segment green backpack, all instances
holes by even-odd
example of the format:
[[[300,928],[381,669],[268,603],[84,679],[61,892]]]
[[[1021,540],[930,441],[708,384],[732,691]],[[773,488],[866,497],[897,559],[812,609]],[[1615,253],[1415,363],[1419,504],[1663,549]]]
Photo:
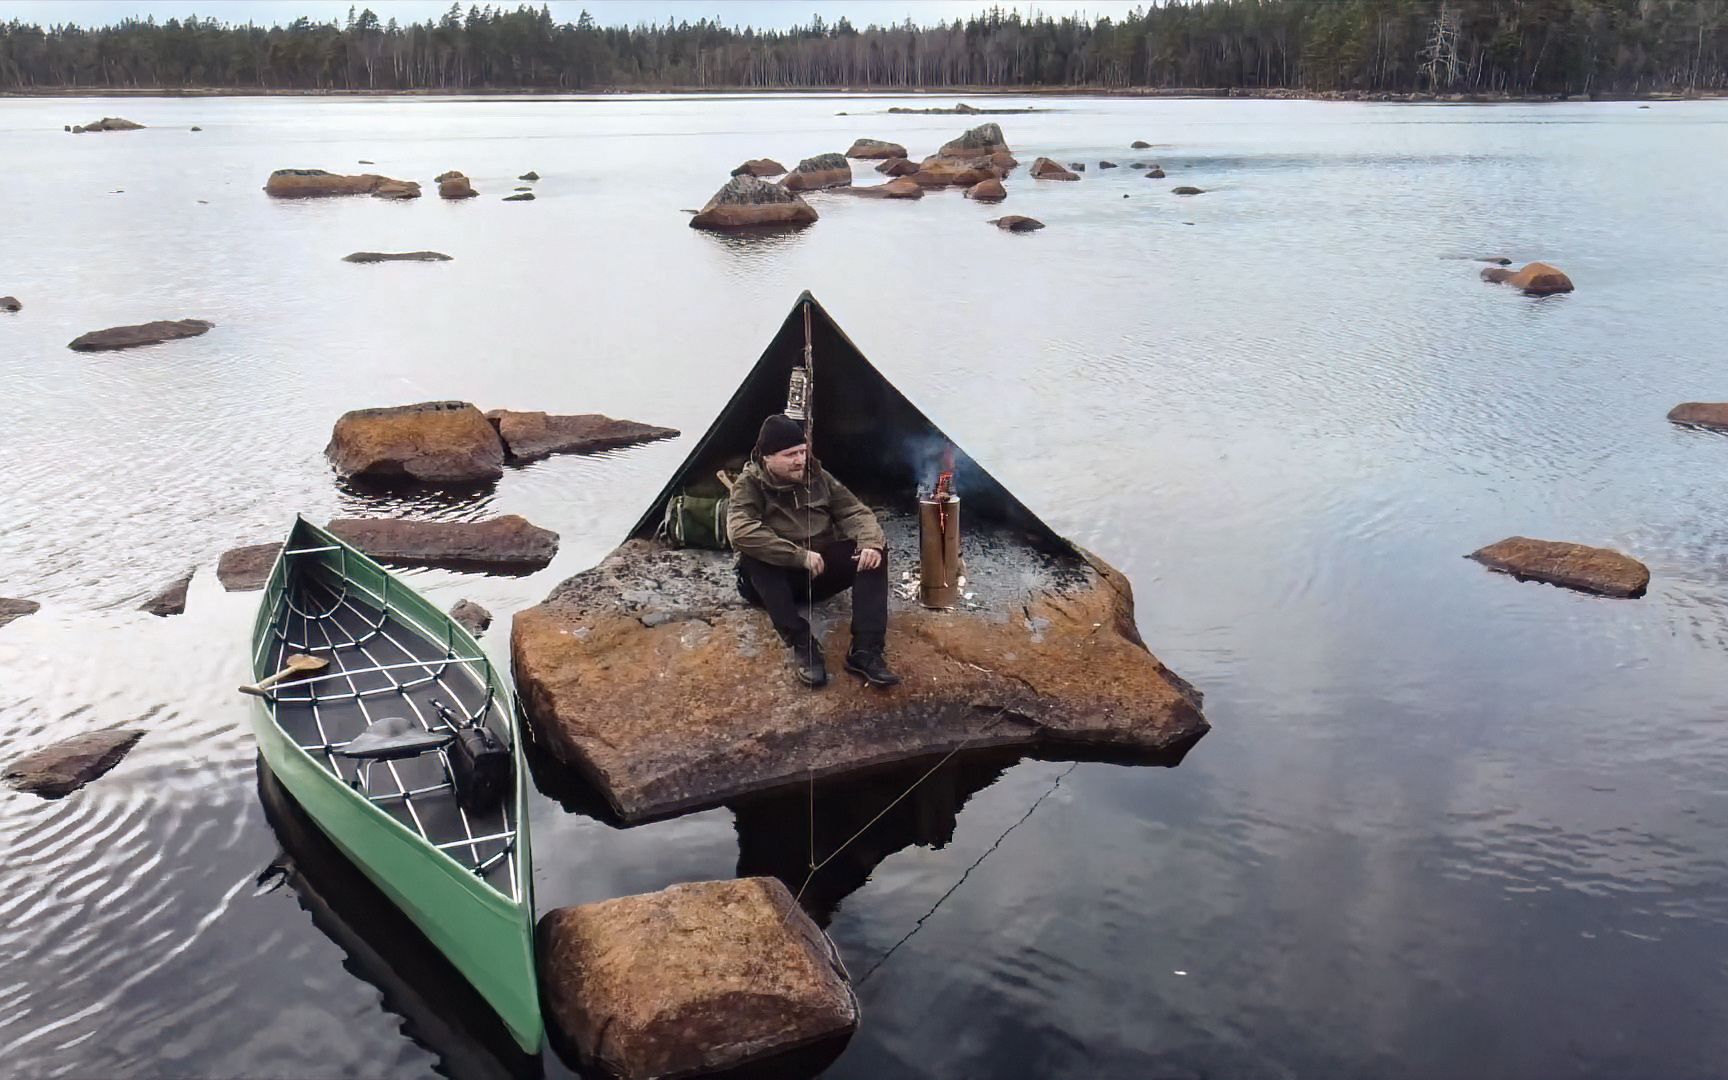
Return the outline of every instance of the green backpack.
[[[729,550],[730,546],[727,530],[728,498],[724,496],[717,498],[678,494],[669,499],[659,531],[659,537],[677,548],[693,547],[714,550]]]

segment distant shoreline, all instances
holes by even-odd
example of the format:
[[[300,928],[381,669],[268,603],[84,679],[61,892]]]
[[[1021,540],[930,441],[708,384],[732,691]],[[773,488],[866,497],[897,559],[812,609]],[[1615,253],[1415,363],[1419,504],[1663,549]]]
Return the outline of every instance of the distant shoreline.
[[[1504,104],[1578,102],[1717,100],[1728,94],[1709,91],[1694,92],[1602,93],[1595,97],[1464,93],[1439,95],[1425,92],[1311,91],[1277,88],[1169,88],[1071,87],[1049,88],[961,87],[920,90],[842,86],[781,88],[660,86],[575,90],[538,87],[449,89],[349,90],[319,90],[264,88],[123,88],[73,87],[0,90],[0,99],[117,98],[317,97],[328,98],[441,97],[531,97],[597,99],[645,94],[693,96],[881,97],[933,102],[975,97],[1029,97],[1064,98],[1093,97],[1228,100],[1310,100],[1315,101],[1432,104]]]

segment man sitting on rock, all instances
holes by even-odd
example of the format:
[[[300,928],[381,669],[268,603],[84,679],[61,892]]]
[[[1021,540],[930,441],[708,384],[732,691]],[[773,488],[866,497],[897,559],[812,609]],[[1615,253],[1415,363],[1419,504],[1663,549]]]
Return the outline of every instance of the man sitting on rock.
[[[822,649],[800,608],[852,588],[852,641],[844,667],[872,686],[889,687],[901,681],[885,664],[887,572],[884,534],[872,511],[810,456],[802,424],[778,413],[763,421],[753,455],[732,488],[727,524],[731,545],[739,552],[738,577],[740,593],[748,602],[766,609],[775,628],[792,652],[798,678],[812,689],[826,684],[828,677]]]

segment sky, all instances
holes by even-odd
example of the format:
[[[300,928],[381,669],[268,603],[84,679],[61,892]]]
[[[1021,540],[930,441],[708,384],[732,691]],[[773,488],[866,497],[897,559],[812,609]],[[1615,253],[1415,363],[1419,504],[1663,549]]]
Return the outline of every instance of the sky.
[[[584,8],[605,26],[717,17],[728,25],[780,28],[808,23],[814,13],[831,23],[844,16],[857,25],[899,23],[909,17],[921,25],[956,19],[996,6],[1028,15],[1035,11],[1056,16],[1079,13],[1117,17],[1145,4],[1143,0],[988,0],[544,0],[558,22],[574,22]],[[43,25],[69,23],[91,26],[112,24],[128,17],[155,16],[158,21],[195,14],[237,23],[286,23],[304,15],[320,21],[343,21],[352,0],[0,0],[0,22],[19,20]],[[384,21],[418,22],[443,15],[451,0],[362,0],[353,6],[372,9]],[[506,7],[515,8],[523,0],[503,0]],[[462,0],[464,9],[477,0]]]

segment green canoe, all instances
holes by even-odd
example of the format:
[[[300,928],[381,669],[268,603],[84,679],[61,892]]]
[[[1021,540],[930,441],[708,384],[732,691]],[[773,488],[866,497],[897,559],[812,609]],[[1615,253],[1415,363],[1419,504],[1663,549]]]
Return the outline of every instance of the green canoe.
[[[488,1002],[523,1049],[538,1053],[543,1036],[533,949],[533,911],[526,772],[511,689],[466,630],[363,554],[300,517],[291,530],[263,594],[253,633],[252,667],[259,684],[290,666],[289,658],[309,656],[324,662],[266,687],[243,687],[258,700],[252,722],[262,754],[274,774],[324,833],[398,906]],[[484,741],[476,727],[491,731],[495,765],[508,764],[508,777],[494,774],[494,798],[464,762],[458,743]]]

